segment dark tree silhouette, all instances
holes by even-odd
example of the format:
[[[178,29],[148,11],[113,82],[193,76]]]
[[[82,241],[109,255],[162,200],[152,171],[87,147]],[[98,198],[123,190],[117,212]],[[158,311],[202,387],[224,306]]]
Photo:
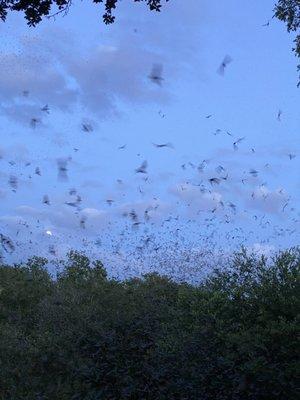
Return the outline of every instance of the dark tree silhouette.
[[[296,56],[300,58],[300,4],[300,0],[279,0],[275,7],[275,17],[282,21],[286,23],[288,32],[296,32],[297,35],[294,41],[295,45],[293,49],[296,55]],[[300,73],[300,63],[298,66],[298,70]],[[298,85],[300,87],[300,79]]]
[[[12,265],[0,265],[0,400],[7,400],[96,400],[100,399],[119,400],[167,400],[171,399],[194,400],[299,400],[299,364],[300,248],[281,253],[269,259],[249,254],[243,249],[225,266],[218,267],[201,282],[193,286],[183,282],[176,282],[165,276],[153,273],[124,281],[110,278],[100,260],[92,261],[83,253],[72,251],[59,263],[60,269],[56,279],[52,278],[46,267],[49,260],[36,256],[25,262]],[[51,246],[49,253],[54,254]]]
[[[9,11],[19,11],[24,12],[28,25],[33,26],[37,25],[45,17],[50,17],[62,13],[67,13],[72,4],[72,0],[4,0],[0,0],[0,17],[4,22]],[[115,18],[113,11],[117,7],[118,0],[91,0],[94,4],[103,3],[105,10],[103,17],[104,24],[110,24],[114,22]],[[150,10],[159,12],[163,2],[167,2],[170,0],[132,0],[135,2],[146,2]]]

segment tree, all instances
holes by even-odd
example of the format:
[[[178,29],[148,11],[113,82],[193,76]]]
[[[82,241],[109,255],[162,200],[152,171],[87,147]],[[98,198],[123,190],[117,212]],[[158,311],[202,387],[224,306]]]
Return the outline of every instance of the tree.
[[[24,12],[28,25],[33,26],[37,25],[45,17],[49,18],[61,13],[67,13],[72,4],[72,0],[4,0],[0,0],[0,17],[4,22],[9,11],[18,11]],[[91,0],[94,4],[104,3],[105,11],[103,15],[103,20],[105,24],[110,24],[114,22],[115,18],[112,11],[115,10],[117,6],[118,0]],[[135,2],[146,2],[150,10],[159,12],[162,6],[163,0],[132,0]],[[54,7],[57,11],[52,12]],[[169,0],[165,0],[167,3]]]
[[[18,265],[0,265],[0,399],[27,400],[96,400],[100,399],[119,400],[176,400],[278,400],[299,398],[299,388],[300,276],[300,248],[276,254],[272,259],[249,254],[244,249],[232,257],[225,266],[218,267],[195,287],[183,282],[179,283],[157,273],[148,274],[143,277],[120,281],[108,277],[101,261],[91,261],[85,254],[72,250],[62,262],[63,271],[53,280],[46,268],[46,260],[38,256]]]
[[[300,57],[300,32],[299,34],[300,28],[300,0],[279,0],[275,8],[275,17],[282,21],[286,23],[288,32],[294,32],[298,33],[294,41],[295,45],[293,49],[297,57]],[[300,71],[300,63],[298,66],[298,71]],[[298,88],[300,85],[300,81],[299,79]]]

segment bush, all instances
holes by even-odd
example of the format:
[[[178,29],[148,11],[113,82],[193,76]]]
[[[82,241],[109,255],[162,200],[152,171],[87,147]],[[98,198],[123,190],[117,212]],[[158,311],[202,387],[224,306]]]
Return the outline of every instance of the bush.
[[[158,399],[248,400],[298,399],[297,382],[299,378],[299,331],[300,287],[299,282],[300,250],[295,249],[279,254],[272,260],[248,255],[244,250],[234,256],[227,270],[216,270],[203,282],[197,286],[174,282],[169,278],[154,273],[126,281],[109,279],[100,261],[92,263],[82,253],[71,252],[56,280],[52,279],[45,268],[47,260],[35,257],[23,265],[0,266],[0,399],[39,400]]]

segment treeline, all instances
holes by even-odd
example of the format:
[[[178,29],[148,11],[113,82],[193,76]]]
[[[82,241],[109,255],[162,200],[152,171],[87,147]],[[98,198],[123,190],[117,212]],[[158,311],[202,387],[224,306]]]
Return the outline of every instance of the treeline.
[[[175,282],[164,276],[149,274],[140,279],[121,281],[109,279],[101,262],[92,262],[84,255],[74,251],[69,254],[62,272],[53,280],[45,268],[47,260],[35,257],[23,265],[1,265],[0,270],[0,398],[4,400],[108,400],[116,399],[147,400],[157,399],[200,400],[260,400],[299,399],[299,366],[300,250],[294,249],[279,254],[272,260],[249,255],[244,251],[233,256],[231,264],[225,270],[216,270],[202,283],[196,286]]]

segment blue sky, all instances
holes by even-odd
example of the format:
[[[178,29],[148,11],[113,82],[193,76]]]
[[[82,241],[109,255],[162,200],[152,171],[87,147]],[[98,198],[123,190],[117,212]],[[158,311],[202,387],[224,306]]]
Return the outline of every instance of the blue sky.
[[[275,249],[299,244],[299,170],[300,162],[299,135],[300,131],[299,90],[297,86],[297,60],[291,51],[293,36],[286,33],[284,25],[272,18],[273,1],[256,2],[231,0],[226,2],[200,0],[171,0],[160,14],[150,13],[144,4],[120,3],[115,24],[107,27],[101,21],[102,9],[92,4],[76,2],[67,16],[45,21],[35,28],[28,28],[20,15],[10,16],[5,24],[0,24],[0,105],[1,142],[0,147],[0,230],[17,244],[12,257],[19,258],[37,253],[48,254],[51,246],[59,257],[71,247],[83,247],[88,252],[108,258],[111,265],[132,257],[137,261],[136,248],[144,261],[154,249],[174,249],[203,251],[208,245],[225,251],[243,244],[256,249]],[[147,79],[154,63],[163,65],[163,83],[161,87]],[[68,168],[68,181],[62,181],[57,178],[57,159],[64,159]],[[68,192],[74,187],[82,199],[77,210],[65,204],[77,198]],[[226,54],[233,58],[222,77],[216,72]],[[147,174],[136,174],[135,170],[146,159],[148,163]],[[161,144],[171,142],[174,148],[155,148],[152,143]],[[8,181],[17,176],[18,186],[14,192]],[[83,132],[82,123],[93,126],[92,132]],[[244,138],[235,151],[232,143],[240,138]],[[209,179],[219,177],[221,184],[210,184]],[[35,129],[29,124],[33,117],[38,120]],[[49,196],[50,205],[43,204],[43,195]],[[50,110],[49,115],[40,109],[47,104]],[[129,214],[133,209],[137,215],[135,222]],[[41,176],[34,172],[38,166]],[[269,27],[261,26],[270,20]]]

